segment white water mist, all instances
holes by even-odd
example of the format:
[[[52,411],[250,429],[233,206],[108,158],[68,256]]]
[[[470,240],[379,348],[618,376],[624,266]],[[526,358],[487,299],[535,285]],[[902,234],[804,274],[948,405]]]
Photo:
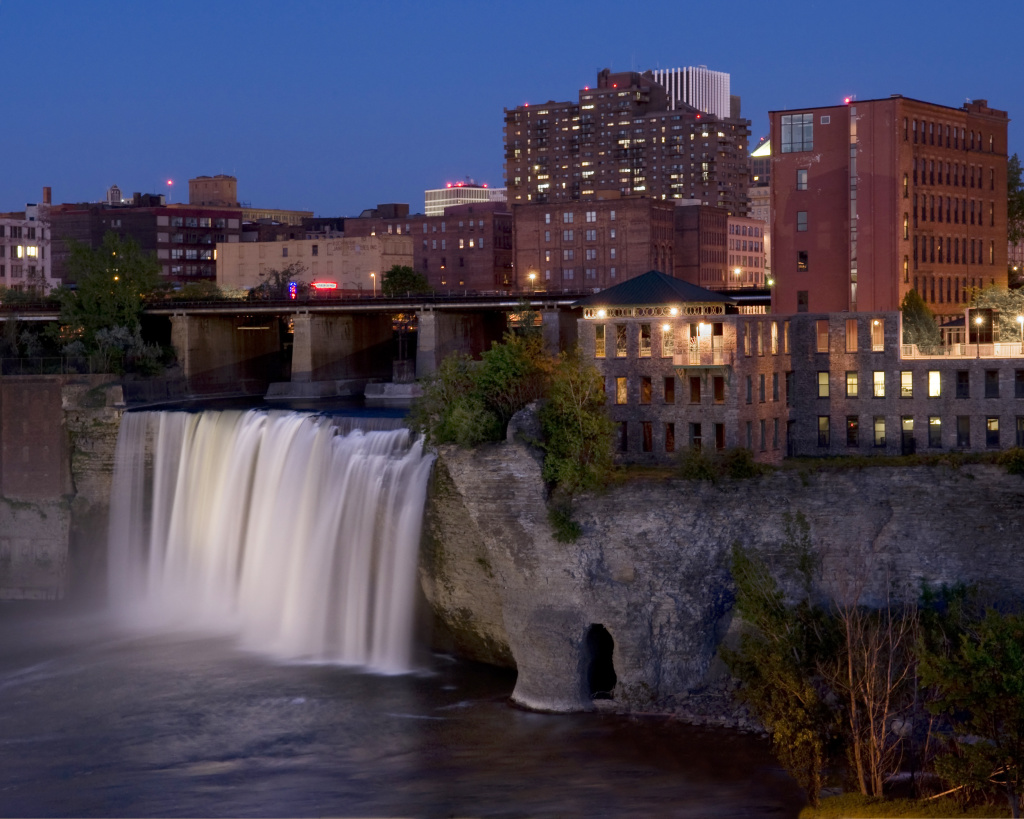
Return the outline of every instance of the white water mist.
[[[406,429],[341,434],[328,418],[288,412],[126,412],[117,445],[109,541],[109,578],[112,607],[126,622],[142,626],[228,629],[238,634],[244,646],[283,658],[364,666],[383,673],[400,673],[411,669],[418,551],[426,488],[432,461]]]

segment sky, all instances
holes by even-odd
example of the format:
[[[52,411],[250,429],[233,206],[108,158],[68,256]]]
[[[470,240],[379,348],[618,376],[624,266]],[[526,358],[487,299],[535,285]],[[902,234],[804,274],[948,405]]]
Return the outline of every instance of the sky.
[[[467,178],[503,187],[503,108],[573,98],[605,67],[618,71],[702,65],[731,74],[731,93],[741,95],[743,115],[752,121],[752,144],[768,131],[768,110],[836,104],[848,96],[870,100],[895,93],[953,107],[980,98],[1011,115],[1009,152],[1023,154],[1024,80],[1018,44],[1024,21],[1024,1],[872,0],[841,2],[641,0],[539,1],[358,0],[123,2],[119,0],[0,0],[0,211],[17,210],[40,199],[43,186],[52,186],[54,202],[99,201],[112,183],[124,192],[169,193],[173,202],[187,200],[187,178],[222,173],[237,176],[239,200],[255,207],[311,210],[320,216],[346,216],[383,202],[408,202],[414,212],[423,210],[423,191]]]

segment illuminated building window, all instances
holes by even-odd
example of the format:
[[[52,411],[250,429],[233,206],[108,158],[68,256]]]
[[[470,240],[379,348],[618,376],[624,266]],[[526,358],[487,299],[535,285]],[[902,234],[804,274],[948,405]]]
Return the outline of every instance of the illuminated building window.
[[[817,376],[818,391],[817,393],[819,398],[828,398],[830,394],[829,383],[829,371],[818,371]]]
[[[615,324],[616,332],[616,358],[623,358],[627,356],[627,327],[623,324]]]
[[[616,377],[616,404],[621,405],[625,405],[627,402],[628,394],[626,377]]]
[[[932,370],[934,371],[928,371],[928,397],[941,397],[941,372]]]
[[[846,398],[858,398],[858,373],[855,371],[848,371],[846,374]]]
[[[902,398],[913,398],[913,375],[912,371],[901,371],[900,377],[901,379],[901,389],[900,393]]]
[[[885,371],[873,371],[873,397],[877,398],[881,398],[885,397]]]
[[[606,345],[605,324],[597,324],[595,327],[595,358],[605,358],[606,354]]]
[[[886,445],[885,426],[885,418],[881,416],[876,416],[873,420],[874,446],[879,447],[883,447]]]

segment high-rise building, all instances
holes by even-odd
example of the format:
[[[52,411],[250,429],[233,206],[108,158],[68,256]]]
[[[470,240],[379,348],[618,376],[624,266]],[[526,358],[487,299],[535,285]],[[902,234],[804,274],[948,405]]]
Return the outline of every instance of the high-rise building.
[[[596,87],[582,88],[576,101],[525,105],[505,110],[505,165],[508,205],[562,202],[636,195],[665,200],[685,200],[723,208],[735,215],[747,214],[749,121],[739,118],[738,97],[727,118],[705,113],[683,102],[674,107],[665,88],[650,73],[613,73],[604,68],[598,75]]]
[[[491,188],[484,184],[479,185],[470,180],[466,182],[448,183],[445,188],[425,190],[425,206],[424,215],[429,216],[438,216],[443,215],[445,208],[460,205],[493,202],[506,202],[506,190],[502,188]]]
[[[886,99],[852,101],[842,105],[771,112],[771,187],[773,306],[775,312],[894,311],[909,290],[916,289],[936,314],[961,314],[973,288],[1007,284],[1007,112],[990,108],[985,100],[970,102],[957,109],[894,95]]]
[[[728,73],[708,70],[706,66],[656,70],[652,72],[655,80],[665,88],[669,96],[670,109],[675,110],[686,105],[726,120],[732,116],[730,93],[730,77]]]

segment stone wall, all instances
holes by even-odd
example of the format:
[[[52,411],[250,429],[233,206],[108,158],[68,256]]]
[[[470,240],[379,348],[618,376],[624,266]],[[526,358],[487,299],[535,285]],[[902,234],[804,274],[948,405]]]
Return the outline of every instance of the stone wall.
[[[816,591],[821,597],[846,598],[858,594],[868,604],[882,601],[890,589],[918,589],[921,583],[977,582],[999,597],[1018,597],[1024,589],[1024,480],[988,465],[857,469],[808,472],[785,470],[753,480],[713,484],[675,480],[632,481],[604,493],[579,497],[575,514],[584,532],[574,545],[555,542],[548,523],[538,452],[513,440],[469,452],[447,447],[440,453],[428,508],[422,578],[444,642],[466,654],[488,662],[512,660],[518,669],[515,701],[542,710],[583,710],[592,707],[586,673],[591,661],[585,637],[593,624],[603,625],[614,639],[615,699],[641,709],[702,686],[730,620],[733,594],[727,563],[734,542],[759,551],[781,571],[786,563],[787,523],[802,513],[821,564]]]

